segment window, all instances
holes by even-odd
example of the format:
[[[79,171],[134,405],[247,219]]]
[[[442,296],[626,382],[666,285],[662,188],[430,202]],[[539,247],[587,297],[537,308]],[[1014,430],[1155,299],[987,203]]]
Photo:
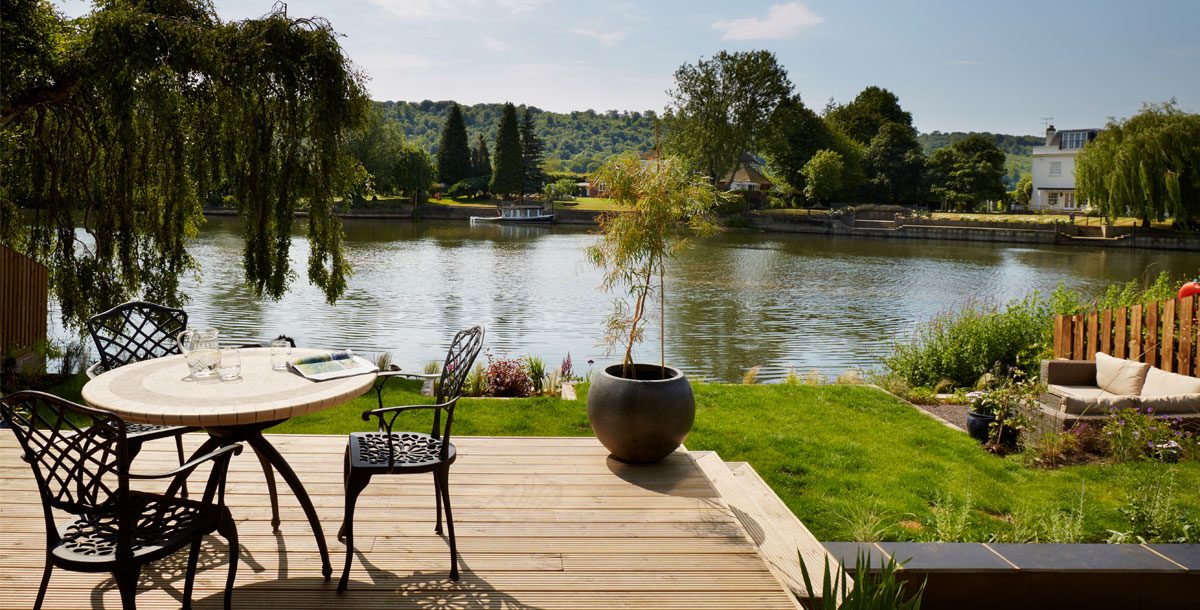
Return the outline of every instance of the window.
[[[1076,205],[1075,201],[1074,192],[1064,192],[1062,195],[1063,201],[1063,205],[1064,209],[1076,209]]]
[[[1059,197],[1060,193],[1056,191],[1052,191],[1048,193],[1048,206],[1057,206],[1059,203]]]
[[[1049,165],[1049,176],[1061,176],[1062,165],[1062,161],[1051,161]]]
[[[1088,131],[1066,131],[1061,133],[1060,149],[1077,149],[1082,148],[1087,142]]]

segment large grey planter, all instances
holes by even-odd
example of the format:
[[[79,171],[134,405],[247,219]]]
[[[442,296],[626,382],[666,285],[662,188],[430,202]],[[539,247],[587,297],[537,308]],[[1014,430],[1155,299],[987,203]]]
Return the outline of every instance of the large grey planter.
[[[661,379],[661,366],[635,363],[636,379],[621,378],[621,364],[616,364],[603,369],[593,376],[587,400],[589,422],[598,439],[619,460],[632,463],[652,463],[660,460],[673,452],[686,438],[693,424],[695,411],[694,397],[690,384],[684,375],[674,368],[666,367],[667,379]]]

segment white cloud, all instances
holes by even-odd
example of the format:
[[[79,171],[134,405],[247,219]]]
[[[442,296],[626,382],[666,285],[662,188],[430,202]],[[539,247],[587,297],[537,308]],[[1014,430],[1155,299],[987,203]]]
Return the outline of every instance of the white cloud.
[[[441,20],[445,19],[460,20],[472,20],[473,16],[467,7],[478,5],[478,0],[371,0],[372,3],[400,18],[411,20]]]
[[[509,46],[506,42],[487,36],[483,36],[482,40],[484,44],[488,49],[499,52],[503,52],[508,50]]]
[[[627,31],[618,31],[603,33],[584,28],[573,28],[569,31],[575,35],[588,37],[596,39],[605,46],[612,46],[624,39],[627,35]]]
[[[783,39],[793,36],[806,28],[814,26],[824,21],[825,19],[815,14],[805,5],[799,2],[793,2],[789,4],[779,4],[771,6],[765,18],[753,17],[717,22],[711,25],[711,29],[723,32],[722,40],[731,40]]]
[[[512,14],[516,14],[533,11],[537,6],[541,4],[543,0],[497,0],[497,5],[502,8],[508,9]]]

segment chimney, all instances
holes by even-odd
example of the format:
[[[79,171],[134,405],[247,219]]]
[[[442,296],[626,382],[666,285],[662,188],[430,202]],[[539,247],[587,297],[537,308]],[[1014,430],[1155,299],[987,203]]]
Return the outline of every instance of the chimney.
[[[1054,125],[1049,125],[1046,131],[1046,137],[1045,141],[1046,145],[1050,145],[1053,138],[1056,132]]]

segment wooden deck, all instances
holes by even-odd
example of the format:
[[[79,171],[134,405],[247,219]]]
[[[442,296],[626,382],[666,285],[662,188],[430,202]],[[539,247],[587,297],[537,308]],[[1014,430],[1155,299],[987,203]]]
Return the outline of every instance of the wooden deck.
[[[793,598],[768,567],[754,541],[690,456],[681,450],[654,467],[633,467],[614,462],[594,438],[456,438],[461,456],[451,471],[450,484],[462,573],[460,583],[448,581],[448,544],[433,533],[434,503],[432,476],[377,477],[359,499],[356,521],[356,557],[347,594],[334,591],[346,548],[335,537],[343,515],[341,460],[345,436],[273,435],[269,437],[299,474],[320,514],[335,571],[332,581],[322,579],[315,540],[297,502],[280,480],[281,534],[271,533],[269,502],[259,464],[250,450],[233,460],[226,499],[237,521],[242,548],[233,600],[234,608],[334,609],[339,608],[545,608],[797,608]],[[11,433],[0,430],[0,609],[31,608],[44,564],[44,526],[35,484]],[[120,608],[119,597],[111,577],[54,570],[45,609]],[[186,551],[144,570],[138,598],[139,608],[176,608],[180,606]],[[222,539],[212,538],[205,544],[193,599],[195,608],[220,608],[228,554]],[[148,444],[135,462],[135,471],[163,471],[176,464],[170,440]],[[193,433],[185,441],[194,449],[204,437]]]

